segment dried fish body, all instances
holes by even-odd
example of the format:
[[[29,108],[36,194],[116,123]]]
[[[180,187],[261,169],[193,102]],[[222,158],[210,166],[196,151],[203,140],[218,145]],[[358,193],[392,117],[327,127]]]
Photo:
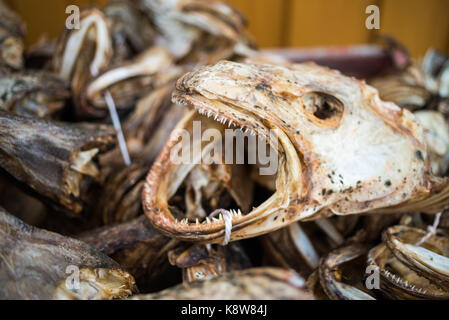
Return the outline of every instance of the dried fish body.
[[[301,275],[305,277],[309,277],[313,270],[318,269],[320,258],[331,250],[339,246],[344,242],[344,238],[329,219],[320,219],[313,222],[299,223],[293,223],[284,228],[268,234],[262,237],[262,240],[266,251],[265,252],[271,261],[285,268],[292,268]]]
[[[109,225],[129,221],[137,217],[143,213],[141,205],[141,194],[146,173],[150,165],[135,163],[128,167],[122,167],[108,175],[101,192],[96,211],[96,216],[101,217],[103,225]]]
[[[331,252],[321,261],[319,269],[319,277],[321,285],[324,290],[329,297],[334,300],[374,300],[374,297],[365,291],[363,280],[364,265],[357,264],[356,260],[359,258],[364,258],[367,251],[367,247],[362,245],[350,245],[335,250]],[[360,271],[358,276],[356,271]],[[350,281],[350,283],[345,283],[345,281]],[[347,275],[350,275],[349,280]],[[349,269],[350,271],[344,270]]]
[[[183,107],[179,106],[173,105],[171,101],[171,94],[174,88],[174,83],[171,81],[163,85],[159,86],[138,100],[134,110],[123,123],[123,129],[129,148],[131,154],[138,158],[145,156],[145,152],[141,154],[142,150],[151,140],[161,122],[167,117],[169,121],[176,123],[179,121],[180,117],[175,115],[171,109],[176,108],[181,112]],[[169,134],[171,131],[166,133],[165,141]]]
[[[437,213],[445,207],[449,200],[448,180],[431,175],[423,130],[410,111],[380,100],[376,90],[362,82],[346,77],[335,71],[312,64],[300,64],[287,67],[268,65],[251,65],[224,61],[212,66],[202,67],[178,80],[173,102],[187,105],[195,109],[180,121],[149,173],[144,189],[143,204],[147,216],[158,229],[171,236],[190,241],[221,242],[225,235],[225,220],[197,223],[178,223],[167,208],[167,203],[193,167],[174,164],[170,158],[173,148],[179,147],[180,128],[192,132],[193,121],[201,121],[202,128],[215,128],[222,131],[232,123],[232,128],[247,131],[265,139],[278,154],[276,182],[276,190],[265,202],[244,215],[233,216],[231,241],[256,236],[279,229],[295,221],[318,219],[334,215],[347,215],[367,212],[386,213],[418,212]],[[275,130],[277,142],[271,139],[269,130]]]
[[[70,96],[67,83],[54,74],[43,71],[30,71],[12,72],[4,68],[0,68],[0,109],[7,110],[23,116],[28,116],[46,118],[54,116],[64,107],[65,102]]]
[[[166,274],[173,271],[169,267],[169,263],[167,257],[169,250],[176,246],[177,242],[161,234],[146,220],[144,216],[140,216],[129,221],[117,224],[105,226],[97,229],[90,230],[77,236],[78,239],[88,244],[100,252],[110,257],[116,261],[125,269],[133,275],[141,290],[146,289],[154,290],[157,283],[164,279],[167,280]]]
[[[176,125],[188,112],[187,108],[174,104],[170,104],[166,107],[162,106],[158,112],[162,113],[161,117],[157,116],[151,120],[149,116],[152,113],[146,113],[145,117],[140,119],[144,120],[140,125],[136,123],[140,127],[133,128],[132,119],[133,121],[133,116],[129,117],[127,121],[124,124],[125,129],[129,143],[129,147],[135,158],[142,159],[143,162],[148,163],[153,163],[162,149]],[[151,134],[142,136],[141,133],[149,130]],[[135,111],[137,112],[143,109],[139,109],[141,100],[139,102]],[[148,125],[150,127],[141,127]]]
[[[92,182],[101,180],[101,174],[95,162],[97,155],[102,153],[113,147],[115,142],[114,138],[115,132],[109,126],[83,123],[72,124],[29,118],[18,116],[6,111],[0,110],[0,137],[3,141],[0,145],[0,166],[18,180],[26,184],[38,193],[63,207],[71,213],[76,215],[80,213],[88,196],[88,187]]]
[[[3,0],[1,0],[0,5],[0,65],[9,67],[15,69],[22,69],[24,64],[23,58],[24,44],[24,39],[26,31],[26,26],[19,16],[6,5]]]
[[[165,300],[169,299],[192,300],[278,300],[314,300],[313,296],[305,288],[305,280],[292,271],[276,268],[253,268],[217,276],[211,279],[191,282],[187,284],[182,284],[153,294],[139,295],[135,295],[130,299],[139,300]]]
[[[124,298],[137,291],[133,277],[111,259],[82,242],[27,225],[0,208],[0,254],[2,258],[0,262],[0,299],[105,299]],[[70,288],[70,275],[79,271],[79,288]]]
[[[48,212],[47,206],[39,199],[32,196],[26,193],[14,179],[1,172],[0,175],[0,207],[4,208],[6,211],[17,217],[24,222],[33,226],[40,226],[46,219]]]

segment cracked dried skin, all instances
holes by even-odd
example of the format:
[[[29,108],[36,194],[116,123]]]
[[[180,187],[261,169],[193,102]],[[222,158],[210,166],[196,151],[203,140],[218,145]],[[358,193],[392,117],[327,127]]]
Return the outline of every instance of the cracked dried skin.
[[[92,182],[101,180],[100,172],[95,161],[98,154],[107,151],[115,145],[115,132],[110,126],[82,123],[73,124],[21,117],[0,109],[0,138],[2,142],[0,146],[0,166],[18,180],[24,183],[41,195],[60,205],[70,213],[75,215],[81,212],[88,195],[87,190]]]
[[[24,39],[26,32],[26,26],[19,16],[7,6],[3,0],[0,0],[0,19],[1,23],[0,30],[0,65],[7,66],[15,69],[19,69],[23,68],[24,60],[23,62]]]
[[[410,112],[380,99],[376,90],[363,82],[344,76],[338,72],[309,63],[286,67],[270,65],[253,65],[223,61],[215,65],[200,68],[183,76],[178,82],[173,101],[195,109],[178,124],[178,128],[189,129],[193,120],[200,120],[205,128],[217,128],[223,130],[228,126],[250,131],[261,137],[269,137],[269,129],[276,130],[278,141],[278,167],[275,193],[261,205],[245,215],[233,217],[231,241],[255,236],[276,230],[295,221],[316,219],[332,215],[346,215],[371,211],[390,213],[423,211],[429,213],[439,212],[448,202],[449,187],[446,179],[434,177],[430,172],[423,130]],[[223,220],[211,223],[177,223],[167,208],[167,202],[182,177],[189,171],[188,166],[177,166],[170,161],[169,154],[178,143],[179,137],[176,128],[148,175],[143,195],[144,209],[148,217],[156,227],[169,235],[191,241],[218,242],[223,238],[225,225]],[[266,139],[272,144],[274,140]]]
[[[186,284],[182,284],[153,294],[139,295],[135,295],[130,299],[141,300],[165,300],[169,299],[192,300],[201,300],[205,299],[210,300],[313,300],[314,296],[305,289],[305,280],[292,271],[278,268],[254,268],[217,276],[207,280],[196,281]]]
[[[136,291],[133,277],[122,269],[116,262],[81,241],[62,236],[58,234],[30,226],[6,212],[0,207],[0,299],[110,299],[127,297]],[[70,266],[74,266],[80,269],[80,290],[76,293],[66,287],[66,280],[69,275],[65,269]]]
[[[5,68],[0,68],[0,108],[6,110],[25,116],[44,117],[48,118],[54,115],[64,107],[65,100],[70,97],[67,83],[54,74],[43,71],[30,71],[12,72]]]

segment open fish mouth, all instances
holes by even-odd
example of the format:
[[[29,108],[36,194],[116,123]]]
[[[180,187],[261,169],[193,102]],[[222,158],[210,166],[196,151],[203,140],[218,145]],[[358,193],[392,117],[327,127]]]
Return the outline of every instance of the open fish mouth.
[[[179,141],[179,133],[182,129],[192,133],[194,123],[200,123],[202,129],[218,129],[225,137],[224,130],[228,129],[235,130],[247,136],[260,137],[259,132],[269,138],[269,129],[261,126],[257,129],[247,128],[243,122],[241,126],[239,120],[230,118],[220,118],[210,110],[204,109],[194,109],[181,120],[159,157],[146,181],[144,192],[144,200],[147,215],[157,228],[171,236],[189,241],[212,242],[222,242],[228,235],[231,241],[243,238],[251,237],[264,233],[268,225],[272,229],[278,229],[286,224],[293,192],[300,196],[302,187],[302,175],[300,171],[301,165],[298,156],[286,135],[281,133],[279,137],[279,144],[277,150],[271,149],[270,152],[276,152],[277,163],[271,165],[278,168],[275,175],[259,175],[255,180],[266,178],[270,184],[275,184],[275,192],[257,207],[250,210],[248,200],[252,196],[234,185],[233,178],[240,180],[239,177],[228,178],[232,181],[222,181],[234,198],[230,207],[213,210],[216,214],[208,214],[197,217],[188,217],[174,214],[170,209],[170,200],[197,169],[201,167],[201,159],[194,159],[189,163],[176,164],[170,159],[173,151],[180,146]],[[263,168],[247,164],[230,164],[229,173],[235,175],[245,170],[249,170],[261,172]],[[211,143],[203,142],[200,150],[207,152],[211,148]],[[257,225],[261,228],[248,230],[244,228],[249,225]],[[245,189],[252,189],[251,182],[238,181],[249,186]],[[228,167],[222,163],[217,166]],[[226,235],[230,230],[232,226],[232,233]],[[287,153],[292,155],[290,158]]]
[[[422,129],[409,112],[394,105],[380,100],[376,90],[362,82],[344,76],[337,72],[311,64],[295,65],[287,67],[243,64],[224,61],[214,65],[201,68],[180,78],[173,96],[173,102],[194,108],[179,123],[149,173],[143,192],[143,205],[146,215],[157,228],[170,236],[184,240],[214,243],[232,241],[256,236],[279,229],[295,221],[323,218],[334,214],[345,215],[384,209],[388,212],[401,212],[403,203],[408,209],[412,204],[418,211],[426,209],[419,204],[431,202],[435,205],[426,211],[439,212],[448,201],[447,183],[434,177],[430,172]],[[239,178],[241,183],[251,179],[269,188],[273,193],[253,208],[217,207],[206,215],[202,209],[199,216],[185,214],[185,210],[172,210],[171,200],[198,166],[191,163],[176,163],[170,155],[179,151],[183,135],[194,136],[195,122],[200,122],[202,131],[213,128],[222,134],[227,129],[236,130],[264,140],[266,145],[258,145],[252,152],[257,153],[268,145],[277,155],[276,174],[269,177],[261,175]],[[214,149],[210,138],[205,142],[199,138],[202,151]],[[200,159],[204,153],[197,152],[192,157]],[[239,204],[239,194],[233,202]]]
[[[147,216],[161,231],[169,235],[183,240],[205,242],[219,242],[253,237],[265,233],[265,229],[275,230],[284,226],[292,219],[288,216],[296,213],[301,197],[303,186],[300,157],[286,134],[261,118],[256,114],[247,113],[244,109],[234,108],[229,113],[230,106],[216,100],[212,106],[200,94],[183,95],[183,83],[181,79],[173,96],[174,103],[191,106],[193,110],[183,118],[172,134],[148,176],[144,190],[144,205]],[[182,147],[179,133],[186,132],[195,139],[194,129],[197,124],[203,132],[214,128],[223,139],[217,142],[224,148],[222,156],[217,165],[228,167],[231,174],[242,174],[242,170],[252,172],[251,177],[245,177],[263,184],[269,191],[265,200],[251,210],[247,199],[252,197],[246,192],[233,187],[232,179],[237,178],[239,183],[246,183],[248,189],[252,189],[251,183],[241,181],[241,177],[232,177],[229,182],[223,182],[229,185],[228,191],[234,194],[234,207],[218,208],[213,215],[207,214],[196,218],[173,214],[170,208],[170,200],[182,186],[183,183],[209,154],[209,151],[217,141],[190,141],[190,144],[201,143],[201,160],[195,157],[184,163],[174,163],[172,155],[174,151]],[[244,164],[236,164],[238,156],[237,143],[229,148],[227,137],[227,131],[238,137],[253,138],[254,146],[249,141],[241,151],[246,154]],[[250,149],[257,153],[268,151],[272,162],[261,164],[258,158],[252,164],[247,155]],[[235,155],[229,165],[224,164],[224,153],[227,158],[229,151]],[[250,225],[258,227],[249,229],[245,228]]]

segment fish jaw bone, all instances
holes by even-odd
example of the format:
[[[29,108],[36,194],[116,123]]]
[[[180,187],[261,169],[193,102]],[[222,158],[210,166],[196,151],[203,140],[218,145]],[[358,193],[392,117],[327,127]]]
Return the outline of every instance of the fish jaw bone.
[[[424,141],[423,130],[410,112],[380,99],[376,90],[363,82],[342,75],[338,72],[312,64],[303,64],[286,67],[270,65],[252,65],[224,61],[214,65],[200,68],[184,76],[179,80],[173,98],[174,102],[192,107],[197,113],[225,123],[253,131],[258,135],[267,136],[267,129],[278,129],[286,166],[278,165],[277,190],[271,198],[233,224],[231,241],[254,236],[273,231],[298,220],[311,220],[334,214],[341,215],[357,213],[398,206],[411,200],[427,197],[431,192],[431,175]],[[169,182],[167,173],[173,168],[168,159],[168,149],[172,148],[175,141],[173,135],[150,173],[143,195],[145,211],[152,222],[162,230],[171,235],[185,240],[215,242],[222,238],[224,231],[224,223],[194,226],[184,222],[181,226],[174,226],[169,214],[161,213],[166,204],[160,195]],[[283,175],[296,172],[294,179],[283,180],[282,170],[287,168]]]

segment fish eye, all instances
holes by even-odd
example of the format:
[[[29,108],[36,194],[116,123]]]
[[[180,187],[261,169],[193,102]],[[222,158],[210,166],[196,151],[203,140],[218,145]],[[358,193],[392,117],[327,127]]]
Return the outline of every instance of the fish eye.
[[[305,94],[302,99],[303,101],[306,114],[313,117],[318,123],[327,124],[325,125],[333,124],[337,125],[342,117],[344,110],[344,105],[340,100],[333,96],[329,94],[322,92],[313,91]]]

